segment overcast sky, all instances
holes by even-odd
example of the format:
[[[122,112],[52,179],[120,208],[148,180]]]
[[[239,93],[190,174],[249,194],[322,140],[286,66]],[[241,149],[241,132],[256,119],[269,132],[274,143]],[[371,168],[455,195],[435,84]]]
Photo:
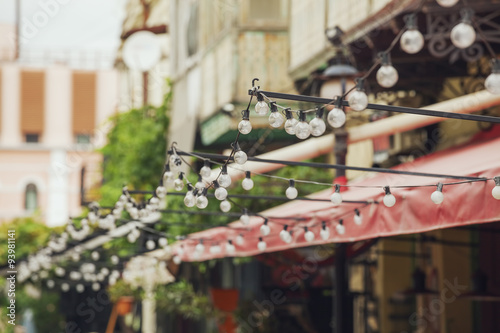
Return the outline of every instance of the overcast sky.
[[[81,53],[100,53],[111,57],[119,44],[119,37],[121,33],[121,26],[124,16],[124,11],[126,0],[19,0],[21,4],[21,32],[22,42],[21,51],[28,52],[48,51],[55,52],[70,51],[74,54]],[[15,24],[16,17],[15,12],[15,0],[0,0],[0,23],[6,23]]]

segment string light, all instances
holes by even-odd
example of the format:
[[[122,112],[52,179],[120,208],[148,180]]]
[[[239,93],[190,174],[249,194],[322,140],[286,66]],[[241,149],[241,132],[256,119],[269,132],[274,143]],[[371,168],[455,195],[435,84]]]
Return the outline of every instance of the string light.
[[[395,196],[391,193],[389,185],[384,187],[385,195],[383,199],[383,202],[386,207],[392,207],[395,205],[396,201],[396,200]]]
[[[194,207],[196,203],[195,193],[193,192],[193,188],[191,184],[188,183],[187,185],[188,189],[184,198],[184,204],[188,207]],[[195,190],[196,192],[199,190]]]
[[[69,284],[65,282],[61,284],[61,290],[64,292],[68,292],[70,288]]]
[[[53,280],[49,279],[46,283],[48,288],[51,289],[55,286],[55,282]]]
[[[146,249],[151,250],[155,249],[156,247],[156,243],[154,241],[150,239],[150,241],[149,239],[146,243]]]
[[[492,71],[490,75],[486,78],[485,83],[485,87],[490,93],[495,94],[500,94],[500,60],[498,59],[492,59],[491,64],[492,62]]]
[[[474,12],[470,9],[462,9],[461,12],[461,18],[462,16],[461,22],[452,29],[450,34],[450,38],[453,44],[458,48],[463,49],[467,48],[473,44],[476,38],[476,32],[472,26],[471,21]]]
[[[222,168],[221,173],[218,180],[220,186],[226,188],[230,186],[232,181],[230,176],[228,175],[227,170],[227,165],[223,165]]]
[[[440,6],[445,7],[451,7],[458,3],[459,0],[437,0],[437,2]]]
[[[338,222],[337,226],[336,224],[336,230],[339,235],[344,235],[345,233],[345,226],[343,224],[343,219],[340,219]]]
[[[243,189],[248,191],[252,189],[254,187],[254,183],[252,179],[251,178],[251,173],[250,171],[246,171],[245,173],[245,177],[242,182],[242,187]]]
[[[310,136],[311,132],[311,126],[306,121],[306,116],[305,112],[301,111],[299,113],[299,122],[295,127],[295,129],[296,137],[300,139],[306,139]]]
[[[214,192],[216,199],[217,199],[221,201],[225,200],[227,198],[228,194],[227,190],[223,187],[220,187],[220,186],[217,180],[213,180],[213,185],[215,189],[215,194]]]
[[[250,221],[250,218],[248,214],[248,211],[245,207],[243,210],[243,213],[240,218],[240,222],[244,225],[248,225]]]
[[[176,254],[173,258],[172,257],[173,261],[176,265],[180,265],[182,261],[182,259],[177,255]]]
[[[346,116],[343,110],[342,109],[342,98],[338,97],[337,97],[334,103],[334,109],[330,110],[327,116],[327,120],[330,126],[334,128],[339,128],[343,126],[345,124],[346,120]]]
[[[195,247],[195,251],[199,254],[203,253],[205,251],[205,247],[203,243],[203,240],[200,240],[198,244]]]
[[[368,104],[368,98],[365,92],[364,91],[364,80],[361,78],[357,80],[356,86],[356,90],[351,93],[348,99],[349,104],[350,108],[354,110],[355,111],[361,111],[365,110]]]
[[[209,249],[209,252],[212,254],[218,254],[222,252],[221,249],[221,248],[217,243],[216,245],[212,245]]]
[[[222,202],[221,200],[220,206],[220,210],[223,212],[228,212],[230,211],[232,207],[231,203],[227,200],[223,200]]]
[[[55,270],[55,274],[60,277],[64,276],[65,274],[65,269],[61,267],[56,267]]]
[[[184,187],[183,174],[184,176],[183,172],[179,172],[179,176],[178,177],[174,182],[174,189],[177,191],[181,191]]]
[[[241,246],[243,245],[245,241],[244,238],[242,234],[240,234],[236,237],[235,241],[237,245]]]
[[[110,259],[111,259],[111,263],[114,265],[117,265],[119,262],[119,257],[116,255],[112,255]]]
[[[170,169],[173,171],[177,171],[179,170],[182,163],[182,161],[181,159],[175,151],[174,152],[174,153],[170,155],[169,160]]]
[[[285,121],[285,120],[282,114],[278,112],[277,105],[276,107],[276,102],[271,102],[271,113],[269,116],[269,122],[270,126],[274,128],[278,128],[282,126]]]
[[[266,236],[270,234],[270,227],[268,225],[268,221],[266,218],[260,228],[260,232],[262,236]]]
[[[405,15],[404,19],[406,22],[406,26],[407,30],[401,35],[400,42],[401,49],[405,52],[409,54],[413,54],[417,53],[423,49],[424,43],[424,38],[421,32],[417,29],[416,14]]]
[[[196,205],[199,209],[203,209],[207,207],[208,205],[208,200],[206,196],[207,190],[205,187],[198,197],[196,197]]]
[[[495,185],[493,189],[492,190],[492,195],[494,199],[499,200],[500,200],[500,177],[496,176],[498,177],[494,177]]]
[[[341,204],[343,200],[341,195],[340,192],[340,185],[338,184],[336,184],[334,185],[335,189],[334,193],[330,196],[330,201],[336,206],[340,205]]]
[[[443,186],[443,184],[438,182],[436,191],[434,191],[431,195],[431,200],[436,204],[441,204],[444,200],[444,196],[442,192]]]
[[[92,290],[95,291],[99,291],[100,289],[100,284],[96,282],[95,281],[92,285]]]
[[[170,165],[168,164],[165,165],[165,170],[163,176],[163,184],[169,184],[173,182],[174,180],[174,175],[172,171],[170,169]]]
[[[262,237],[259,237],[259,241],[257,245],[258,249],[261,251],[265,251],[267,247],[267,245],[265,241],[264,242]]]
[[[243,151],[241,149],[238,142],[235,142],[234,145],[234,152],[235,150],[234,156],[234,160],[237,164],[242,165],[246,162],[248,158],[246,153]]]
[[[168,241],[167,238],[163,237],[160,237],[158,240],[158,245],[163,248],[167,246],[168,245]]]
[[[269,108],[268,104],[264,101],[264,96],[263,98],[262,94],[257,94],[257,99],[258,101],[255,106],[255,111],[257,115],[264,116],[268,114]]]
[[[297,119],[295,118],[290,110],[290,108],[286,108],[285,111],[286,119],[284,127],[286,132],[291,135],[295,135],[296,133],[295,129],[298,123],[299,123]]]
[[[167,192],[166,188],[163,185],[163,183],[159,185],[156,190],[156,194],[158,197],[159,198],[164,198],[166,196]]]
[[[240,133],[245,135],[250,133],[252,129],[252,126],[249,120],[249,111],[248,109],[242,111],[242,119],[238,125],[238,130]]]
[[[355,212],[354,219],[354,223],[359,226],[360,225],[362,225],[363,220],[360,212],[357,208],[353,211]]]
[[[82,284],[77,284],[76,287],[76,291],[79,293],[83,293],[85,289],[84,285]]]
[[[322,227],[320,231],[320,237],[324,240],[326,241],[330,236],[330,230],[328,226],[326,226],[326,222],[324,221],[322,221]]]
[[[314,119],[310,121],[309,126],[310,124],[311,134],[314,136],[321,136],[326,130],[326,125],[323,119],[324,108],[317,107],[316,115]]]
[[[100,256],[99,252],[95,251],[94,250],[91,254],[91,256],[92,260],[97,261],[99,260]]]
[[[391,88],[397,83],[398,79],[398,73],[396,69],[392,66],[390,58],[390,54],[386,52],[380,53],[381,61],[381,66],[376,74],[376,79],[379,85],[385,88]]]
[[[286,243],[291,243],[292,239],[290,232],[288,232],[288,225],[284,225],[283,230],[281,230],[279,236],[282,241]]]
[[[180,256],[184,255],[185,251],[183,246],[181,245],[177,250],[177,254]]]
[[[314,233],[307,228],[309,227],[304,227],[304,232],[305,230],[304,237],[307,242],[311,242],[314,241],[315,237]]]
[[[286,190],[285,194],[288,199],[292,200],[298,197],[298,191],[295,187],[295,181],[292,179],[290,179],[289,182],[289,186]]]
[[[233,245],[232,240],[228,240],[226,246],[226,253],[230,255],[234,255],[235,251],[235,246]]]
[[[210,164],[209,160],[204,160],[204,165],[200,170],[200,176],[204,178],[209,178],[211,175],[212,171],[210,167]]]

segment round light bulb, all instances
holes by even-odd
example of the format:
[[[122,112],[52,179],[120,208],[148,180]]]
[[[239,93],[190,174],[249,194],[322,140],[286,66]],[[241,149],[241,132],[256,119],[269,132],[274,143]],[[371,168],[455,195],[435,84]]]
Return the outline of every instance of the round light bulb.
[[[95,291],[99,291],[100,289],[100,284],[96,282],[92,284],[92,290]]]
[[[127,239],[129,243],[135,243],[137,239],[136,238],[132,233],[130,233],[127,235]]]
[[[205,189],[205,184],[200,178],[195,185],[195,188],[199,190],[200,192],[203,191],[204,187]]]
[[[76,291],[79,293],[83,293],[85,289],[85,287],[81,284],[77,284],[76,287]]]
[[[184,196],[184,204],[188,207],[194,207],[194,206],[196,203],[196,199],[192,192],[193,191],[189,191],[186,194],[185,198]]]
[[[326,129],[326,125],[323,119],[319,118],[320,117],[316,117],[312,120],[311,120],[309,124],[311,129],[311,134],[314,136],[320,136],[324,133]]]
[[[348,99],[349,104],[350,108],[354,110],[355,111],[361,111],[365,110],[368,104],[368,98],[365,92],[360,90],[356,90],[351,93]]]
[[[284,116],[280,113],[276,111],[275,112],[271,112],[271,113],[269,117],[269,122],[270,126],[274,128],[278,128],[282,126],[285,121],[285,120]]]
[[[361,225],[362,223],[362,215],[360,214],[358,215],[357,213],[354,217],[354,223],[357,225]]]
[[[436,204],[440,204],[444,201],[444,197],[443,192],[435,190],[431,195],[431,200]]]
[[[151,250],[155,249],[156,245],[154,241],[152,240],[148,240],[146,243],[146,248],[149,250]]]
[[[203,209],[207,207],[208,205],[208,200],[206,196],[202,195],[196,198],[196,205],[199,209]]]
[[[235,252],[235,246],[231,243],[227,243],[226,246],[226,253],[230,255],[233,255]]]
[[[177,255],[173,257],[173,262],[177,265],[181,264],[182,260],[179,256],[178,257]]]
[[[238,125],[238,129],[240,133],[245,135],[250,133],[252,129],[252,126],[249,120],[242,120]]]
[[[231,203],[229,201],[225,200],[220,203],[220,208],[222,212],[229,212],[231,209]]]
[[[389,193],[390,194],[386,194],[383,199],[383,202],[386,207],[393,207],[395,205],[396,201],[396,200],[395,196]]]
[[[240,246],[242,246],[243,245],[245,241],[244,242],[244,237],[242,235],[238,235],[235,240],[236,244]]]
[[[298,191],[295,187],[291,186],[289,187],[288,187],[285,193],[287,198],[291,200],[295,199],[298,195]]]
[[[396,69],[391,65],[382,65],[379,69],[376,74],[376,79],[380,86],[387,88],[393,87],[397,82],[398,80],[398,73]]]
[[[490,93],[495,94],[500,94],[500,73],[492,73],[486,78],[485,83],[485,87]]]
[[[50,280],[47,281],[47,286],[50,290],[51,289],[55,286],[55,282],[54,281],[50,279]]]
[[[287,119],[285,123],[284,128],[287,133],[291,135],[295,135],[296,133],[295,129],[297,125],[300,122],[295,118],[290,118],[292,119]]]
[[[400,42],[401,49],[405,52],[409,54],[413,54],[417,53],[423,49],[424,43],[424,38],[422,34],[419,30],[415,29],[409,29],[403,33],[401,37]]]
[[[320,230],[320,236],[322,239],[323,240],[327,240],[330,236],[330,230],[329,228],[325,226],[325,227]]]
[[[219,245],[214,245],[209,248],[209,252],[212,254],[217,254],[221,252],[221,249]]]
[[[309,230],[305,232],[304,237],[307,242],[311,242],[314,241],[315,237],[314,233],[311,231]]]
[[[268,104],[264,101],[258,101],[255,106],[255,110],[256,114],[263,116],[267,114],[269,110],[269,108]]]
[[[330,126],[334,128],[339,128],[343,126],[345,124],[346,120],[346,115],[342,109],[338,108],[334,108],[328,113],[327,118],[327,120]]]
[[[466,22],[461,22],[452,29],[450,34],[450,38],[453,44],[458,48],[463,49],[467,48],[473,44],[476,38],[476,33],[472,25]]]
[[[171,155],[170,154],[169,162],[169,166],[172,171],[174,171],[179,170],[182,163],[182,161],[180,157],[175,153]]]
[[[339,224],[336,225],[336,230],[339,235],[341,235],[345,234],[345,227],[344,225],[339,223]]]
[[[288,234],[287,230],[284,229],[280,231],[279,236],[281,240],[285,241],[285,240],[287,236],[287,233],[289,236],[289,232]]]
[[[331,200],[332,204],[336,205],[336,206],[341,204],[343,199],[342,198],[341,194],[337,192],[334,192],[330,197],[330,202]]]
[[[263,240],[262,241],[261,239],[258,243],[258,247],[259,251],[265,251],[267,247],[266,241],[265,243]]]
[[[244,151],[240,150],[234,154],[234,160],[237,164],[242,165],[246,162],[248,158],[246,153]]]
[[[270,228],[267,224],[263,224],[260,228],[260,232],[262,236],[266,236],[270,234]]]
[[[222,187],[218,187],[215,191],[215,195],[216,199],[220,200],[221,201],[226,199],[228,195],[226,188]]]
[[[203,166],[200,170],[200,175],[204,178],[209,178],[211,175],[212,171],[210,167],[208,166]]]
[[[254,187],[254,183],[252,179],[250,178],[244,178],[242,182],[242,188],[248,191],[252,189]]]
[[[199,253],[203,253],[205,249],[205,247],[202,243],[198,243],[195,247],[195,251]]]
[[[498,185],[496,185],[492,190],[492,195],[494,199],[499,200],[500,200],[500,186]]]
[[[157,193],[158,198],[164,198],[166,196],[167,192],[166,188],[163,186],[158,186],[156,190],[156,195]]]
[[[284,236],[284,242],[288,244],[290,244],[292,241],[293,240],[292,236],[290,232],[286,232]]]
[[[158,239],[158,245],[163,248],[164,247],[168,245],[168,241],[167,238],[163,237],[162,237]]]
[[[246,213],[244,213],[244,214],[240,216],[240,220],[243,225],[248,225],[250,221],[250,218],[248,214]]]
[[[57,267],[55,270],[55,274],[60,277],[64,276],[65,274],[65,269],[61,267]]]
[[[119,257],[115,255],[112,255],[111,257],[111,261],[113,265],[117,265],[119,262]]]
[[[445,7],[451,7],[458,3],[459,0],[437,0],[437,2],[440,6]]]
[[[226,173],[222,173],[219,178],[218,181],[220,186],[226,188],[230,186],[232,181],[230,176]]]
[[[96,261],[99,260],[100,256],[99,252],[95,251],[94,250],[91,254],[91,256],[92,260]]]
[[[311,127],[308,123],[304,121],[300,121],[296,126],[295,129],[296,137],[300,139],[306,139],[310,136],[311,132]]]
[[[184,184],[183,180],[179,178],[174,181],[174,188],[176,191],[180,191],[184,188]]]
[[[163,177],[163,183],[165,184],[169,184],[173,182],[174,180],[174,174],[169,170],[168,170],[164,172]]]
[[[62,291],[65,292],[69,291],[70,288],[68,283],[62,283],[61,288]]]

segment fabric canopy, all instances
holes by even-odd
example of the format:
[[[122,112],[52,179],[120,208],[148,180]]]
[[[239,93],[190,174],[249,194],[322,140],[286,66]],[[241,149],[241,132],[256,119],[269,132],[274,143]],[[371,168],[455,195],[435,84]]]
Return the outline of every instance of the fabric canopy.
[[[255,216],[251,217],[249,225],[245,226],[239,221],[231,223],[228,228],[219,227],[191,234],[186,239],[175,244],[174,251],[185,261],[200,261],[229,256],[251,256],[257,254],[313,245],[340,242],[348,242],[395,235],[418,233],[438,229],[498,221],[500,220],[500,202],[492,197],[491,191],[495,184],[493,180],[447,185],[458,180],[393,174],[379,173],[365,176],[348,184],[361,187],[350,187],[342,193],[343,200],[364,201],[374,201],[373,205],[344,203],[336,207],[330,202],[306,201],[293,201],[265,211],[260,215],[274,217],[269,219],[270,235],[261,238],[267,243],[266,251],[259,251],[258,245],[263,218]],[[412,162],[399,165],[393,169],[428,173],[491,178],[500,175],[500,137],[496,139],[439,152],[419,158]],[[439,181],[445,184],[443,189],[444,201],[440,204],[435,204],[429,199]],[[384,195],[383,186],[391,186],[391,191],[398,201],[390,209],[382,203]],[[284,243],[278,235],[285,224],[289,225],[289,230],[293,230],[292,243]],[[326,240],[322,240],[319,234],[323,220],[330,229],[330,237]],[[312,198],[329,199],[333,188],[311,195]],[[304,226],[315,234],[314,242],[306,242],[304,236]],[[226,244],[229,239],[235,246],[235,253],[231,255],[226,253]],[[362,217],[361,226],[354,223],[354,211],[357,207]],[[342,235],[337,233],[336,226],[341,218],[346,232]],[[206,249],[201,253],[195,251],[195,247],[202,238]],[[235,242],[236,237],[241,234],[244,238],[244,243],[240,245]],[[222,251],[210,251],[210,246],[219,244]],[[432,185],[423,187],[394,188],[409,185]],[[184,251],[178,251],[181,245]],[[300,194],[300,183],[297,187]],[[362,186],[377,186],[372,188]],[[248,231],[241,231],[246,227]]]

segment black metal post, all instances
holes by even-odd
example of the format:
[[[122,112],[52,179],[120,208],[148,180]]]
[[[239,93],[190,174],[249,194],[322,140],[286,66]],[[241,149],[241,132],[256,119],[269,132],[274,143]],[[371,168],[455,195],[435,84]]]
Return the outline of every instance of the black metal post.
[[[335,325],[333,325],[333,333],[345,333],[350,332],[349,327],[351,326],[349,322],[349,313],[351,312],[349,308],[348,293],[346,251],[347,243],[338,243],[335,249],[335,277],[334,310],[334,319]]]

